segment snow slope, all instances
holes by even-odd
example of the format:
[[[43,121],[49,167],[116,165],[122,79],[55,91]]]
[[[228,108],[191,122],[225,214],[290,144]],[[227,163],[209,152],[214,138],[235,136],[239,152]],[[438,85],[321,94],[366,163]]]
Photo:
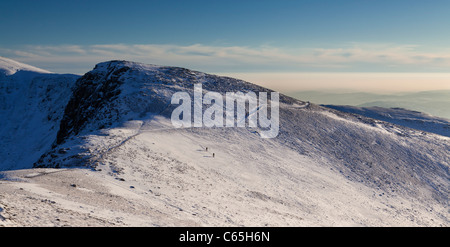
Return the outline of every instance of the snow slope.
[[[47,150],[51,147],[59,127],[59,123],[64,111],[64,109],[72,93],[71,89],[75,81],[79,76],[69,74],[65,75],[53,74],[46,71],[6,59],[0,57],[0,73],[5,72],[4,77],[0,77],[0,114],[2,121],[0,121],[0,157],[2,158],[0,170],[4,170],[26,168],[30,168],[35,161]]]
[[[450,138],[320,106],[280,95],[280,132],[277,138],[262,139],[259,128],[174,128],[169,119],[174,106],[169,104],[173,92],[184,91],[192,94],[194,83],[202,83],[204,92],[212,91],[221,93],[241,91],[270,92],[270,90],[236,79],[216,76],[180,68],[149,65],[124,61],[110,61],[101,63],[76,81],[63,111],[58,112],[59,125],[52,133],[38,159],[21,160],[15,166],[30,169],[10,170],[3,163],[0,184],[3,192],[0,196],[0,225],[95,226],[123,225],[128,226],[411,226],[449,226],[448,203]],[[2,145],[20,147],[21,142],[3,141]],[[24,126],[20,132],[29,133],[33,126]]]

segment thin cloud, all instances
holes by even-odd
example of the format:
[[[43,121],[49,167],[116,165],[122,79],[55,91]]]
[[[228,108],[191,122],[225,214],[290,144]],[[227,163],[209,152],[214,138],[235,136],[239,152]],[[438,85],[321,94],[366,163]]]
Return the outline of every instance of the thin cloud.
[[[96,63],[114,59],[120,59],[155,64],[180,66],[207,71],[259,71],[325,71],[329,70],[333,71],[360,72],[364,70],[371,70],[375,68],[379,70],[389,70],[393,68],[406,71],[418,68],[424,71],[443,71],[447,72],[450,65],[450,52],[442,53],[436,53],[424,51],[416,45],[380,44],[356,43],[351,43],[335,48],[319,47],[295,49],[287,49],[270,46],[249,47],[243,46],[210,46],[199,44],[185,46],[177,45],[145,44],[115,44],[75,45],[42,46],[32,45],[25,46],[15,49],[0,49],[0,54],[22,62],[27,62],[37,66],[41,63],[46,65],[66,63],[70,69],[71,64],[78,63],[77,69],[83,63],[90,68]]]

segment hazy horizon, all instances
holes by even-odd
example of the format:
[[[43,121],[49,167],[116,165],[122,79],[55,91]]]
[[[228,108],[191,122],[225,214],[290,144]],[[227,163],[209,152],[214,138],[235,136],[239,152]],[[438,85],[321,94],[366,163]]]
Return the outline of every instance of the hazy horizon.
[[[332,91],[341,93],[344,92],[369,92],[379,94],[384,94],[407,93],[429,91],[450,90],[450,73],[327,73],[322,73],[216,73],[218,74],[244,80],[278,91],[285,93],[301,91],[321,91],[325,92]]]

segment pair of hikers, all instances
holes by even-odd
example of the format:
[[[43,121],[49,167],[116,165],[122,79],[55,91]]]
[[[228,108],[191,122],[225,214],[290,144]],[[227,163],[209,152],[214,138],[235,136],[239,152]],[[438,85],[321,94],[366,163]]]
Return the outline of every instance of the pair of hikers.
[[[212,157],[214,158],[215,157],[215,153],[212,153]],[[206,147],[206,152],[208,152],[208,147]]]

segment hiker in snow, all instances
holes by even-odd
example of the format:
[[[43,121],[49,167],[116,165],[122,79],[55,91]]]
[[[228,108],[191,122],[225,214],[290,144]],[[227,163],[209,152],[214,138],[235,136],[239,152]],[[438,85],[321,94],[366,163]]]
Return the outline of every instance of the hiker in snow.
[[[208,152],[208,147],[206,147],[206,152]]]
[[[212,153],[212,157],[214,158],[215,157],[215,153]]]

